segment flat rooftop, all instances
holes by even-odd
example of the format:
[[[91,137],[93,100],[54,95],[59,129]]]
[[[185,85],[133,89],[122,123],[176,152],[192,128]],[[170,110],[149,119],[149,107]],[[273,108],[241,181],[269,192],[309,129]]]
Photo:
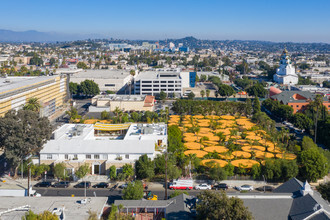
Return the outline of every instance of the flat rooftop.
[[[64,214],[66,219],[75,220],[88,219],[88,211],[90,210],[100,215],[106,202],[108,198],[106,197],[87,197],[88,202],[85,204],[80,204],[80,200],[85,199],[81,197],[1,197],[0,202],[0,213],[9,209],[17,208],[23,206],[29,205],[31,210],[36,213],[41,213],[47,210],[51,212],[56,208],[65,208]],[[14,211],[1,215],[1,220],[21,220],[24,215],[26,211]]]
[[[8,91],[23,87],[30,86],[34,84],[41,83],[41,82],[54,79],[59,76],[41,76],[37,77],[33,76],[29,77],[27,76],[24,76],[20,77],[12,77],[0,78],[0,94],[3,93],[10,92]]]
[[[85,70],[78,73],[72,75],[71,78],[90,78],[107,79],[123,79],[130,75],[130,71],[126,70]]]
[[[152,154],[155,150],[155,142],[161,139],[165,141],[167,137],[167,128],[166,124],[121,124],[128,127],[126,134],[124,138],[120,137],[105,136],[101,135],[99,136],[95,134],[94,124],[65,124],[53,132],[53,138],[46,143],[40,153],[42,154],[49,153],[63,153],[61,154],[70,153],[107,153],[111,154],[116,153],[141,153]],[[120,126],[122,125],[112,124],[113,127]],[[123,130],[122,128],[117,130]]]
[[[146,95],[121,95],[112,94],[108,95],[99,95],[92,97],[95,99],[102,100],[119,101],[144,101],[146,97]]]
[[[169,71],[147,71],[143,72],[140,72],[138,76],[134,79],[137,80],[139,80],[144,79],[142,80],[153,79],[160,79],[158,80],[165,79],[181,79],[180,74],[179,72]]]

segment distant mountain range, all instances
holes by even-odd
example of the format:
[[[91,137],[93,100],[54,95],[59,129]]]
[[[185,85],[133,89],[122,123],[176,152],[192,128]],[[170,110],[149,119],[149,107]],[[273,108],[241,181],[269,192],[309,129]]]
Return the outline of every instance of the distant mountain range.
[[[89,35],[71,34],[64,34],[53,32],[41,32],[33,30],[25,31],[15,31],[0,29],[0,42],[50,42],[63,41],[67,41],[82,40],[91,38],[92,39],[98,38],[102,38],[105,37],[100,35],[94,34]]]
[[[225,50],[243,50],[266,51],[272,52],[276,51],[280,51],[286,48],[290,51],[301,52],[317,52],[330,53],[330,44],[324,43],[304,43],[282,42],[277,42],[245,40],[207,40],[197,39],[191,36],[180,39],[173,39],[159,40],[160,45],[168,46],[169,42],[173,42],[176,46],[180,43],[191,49],[206,49],[211,48]],[[90,39],[94,42],[101,41],[111,43],[127,43],[135,45],[140,45],[144,42],[156,43],[156,40],[139,40],[111,39],[107,36],[98,34],[65,34],[53,32],[41,32],[33,30],[18,32],[20,31],[15,31],[0,29],[0,42],[13,42],[17,43],[23,42],[50,43],[59,42],[59,44],[65,44],[65,47],[74,45],[85,44],[80,40],[85,40]]]

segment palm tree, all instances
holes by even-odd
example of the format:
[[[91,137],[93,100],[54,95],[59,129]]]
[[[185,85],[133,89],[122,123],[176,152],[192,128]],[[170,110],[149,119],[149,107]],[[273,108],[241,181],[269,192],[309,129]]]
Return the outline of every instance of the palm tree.
[[[321,95],[316,95],[315,100],[311,102],[310,106],[311,104],[312,106],[313,112],[316,112],[316,115],[314,114],[315,131],[314,133],[315,133],[314,137],[314,141],[316,144],[317,138],[317,126],[319,115],[319,111],[323,106],[323,101]]]
[[[210,90],[208,89],[206,89],[206,97],[208,98],[210,95]]]
[[[205,91],[203,90],[202,90],[201,89],[200,94],[202,97],[202,99],[205,95]]]
[[[226,137],[223,132],[219,132],[215,135],[219,137],[219,143],[222,143],[225,139]]]
[[[135,70],[130,70],[130,74],[134,79],[135,74]],[[132,81],[130,84],[130,94],[131,96],[131,91],[132,87],[131,89],[132,85]]]
[[[38,112],[39,114],[41,106],[39,101],[38,98],[29,98],[26,104],[23,108],[25,110],[32,110],[30,111]]]

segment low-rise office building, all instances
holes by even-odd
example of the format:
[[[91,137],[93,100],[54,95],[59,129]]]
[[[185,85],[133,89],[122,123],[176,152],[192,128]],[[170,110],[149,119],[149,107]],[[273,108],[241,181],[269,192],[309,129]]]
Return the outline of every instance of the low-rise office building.
[[[108,91],[106,90],[118,92],[123,92],[132,81],[133,77],[128,70],[85,70],[74,74],[70,77],[70,82],[79,83],[86,80],[86,79],[91,80],[98,84],[101,91]]]
[[[40,152],[40,164],[54,164],[64,162],[67,168],[68,172],[73,174],[81,165],[86,164],[90,165],[90,174],[105,174],[110,166],[114,165],[119,168],[128,163],[133,164],[140,156],[145,154],[152,159],[164,150],[167,143],[167,128],[166,124],[104,124],[98,123],[96,124],[66,124],[62,126],[53,133],[52,139],[48,141]]]
[[[0,116],[4,116],[6,112],[13,109],[17,110],[23,107],[27,102],[29,98],[37,98],[39,101],[41,106],[40,113],[41,116],[50,117],[54,115],[57,111],[61,111],[62,107],[64,106],[68,99],[68,80],[66,75],[62,75],[60,76],[47,76],[31,77],[10,77],[0,78]]]
[[[153,96],[158,94],[162,91],[166,93],[167,95],[172,96],[173,94],[176,96],[182,96],[183,88],[182,90],[183,85],[182,78],[179,72],[169,71],[164,72],[152,71],[147,71],[145,72],[141,72],[134,80],[134,93],[138,95],[151,95]]]
[[[92,98],[92,104],[89,108],[89,112],[99,112],[106,111],[108,112],[113,111],[117,108],[121,109],[120,110],[128,112],[133,111],[153,111],[154,107],[155,97],[150,95],[115,95],[111,94],[113,95],[98,95]]]

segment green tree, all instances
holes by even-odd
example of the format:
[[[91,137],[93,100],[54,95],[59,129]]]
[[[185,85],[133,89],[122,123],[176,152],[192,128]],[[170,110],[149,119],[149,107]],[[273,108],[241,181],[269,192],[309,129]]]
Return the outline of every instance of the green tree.
[[[206,97],[209,97],[210,95],[210,90],[208,89],[206,89]]]
[[[105,110],[101,112],[101,119],[104,120],[110,119],[110,115],[109,112],[108,112]]]
[[[134,172],[133,168],[131,164],[125,164],[122,168],[123,174],[124,174],[126,179],[130,179],[134,174]]]
[[[17,175],[17,170],[19,163],[23,161],[23,159],[30,155],[34,155],[39,153],[45,143],[50,139],[52,132],[52,128],[50,123],[48,119],[44,117],[40,118],[38,113],[28,110],[22,110],[16,111],[12,110],[7,112],[4,117],[0,117],[0,147],[4,151],[6,159],[8,160],[15,169],[15,175]]]
[[[69,85],[69,90],[72,95],[77,95],[78,93],[78,86],[80,86],[76,83],[70,82]]]
[[[75,173],[76,176],[80,179],[81,179],[87,175],[90,171],[90,168],[88,164],[83,164],[85,165],[80,166],[76,172]]]
[[[139,200],[143,198],[143,185],[141,181],[137,181],[129,183],[128,183],[127,187],[123,190],[123,199],[126,200]]]
[[[253,112],[254,114],[261,111],[260,102],[258,97],[256,96],[254,100],[253,107]]]
[[[154,162],[149,158],[148,158],[147,154],[143,154],[145,155],[140,156],[138,160],[135,163],[135,167],[137,178],[142,179],[148,178],[152,178],[154,175]]]
[[[66,179],[67,175],[66,171],[65,173],[66,167],[66,166],[64,162],[60,163],[57,163],[53,168],[53,174],[59,179]]]
[[[330,201],[330,182],[325,183],[321,184],[318,186],[317,187],[318,193],[319,191],[322,196],[322,198],[326,199],[329,203]]]
[[[252,104],[251,99],[247,98],[246,101],[245,115],[246,114],[248,116],[252,114]]]
[[[71,107],[69,111],[66,111],[66,114],[68,114],[70,118],[70,120],[71,122],[75,120],[76,119],[82,118],[81,117],[78,113],[77,109],[75,107]]]
[[[206,91],[202,90],[201,89],[200,94],[203,98],[205,96],[205,92]]]
[[[49,62],[51,67],[52,66],[56,63],[56,62],[55,58],[50,58]]]
[[[247,92],[249,96],[257,96],[263,98],[267,95],[267,91],[262,84],[258,82],[259,83],[257,83],[250,87],[246,89],[246,93]]]
[[[192,92],[190,92],[188,95],[188,99],[192,100],[193,98],[194,100],[195,94]]]
[[[77,64],[77,68],[86,69],[89,67],[83,62],[78,62]]]
[[[162,100],[164,102],[167,96],[167,94],[163,91],[161,91],[159,95],[161,101]]]
[[[171,192],[170,198],[173,198],[182,194],[189,195],[186,191],[179,190],[175,190],[172,194]]]
[[[216,166],[212,166],[209,171],[209,174],[210,178],[216,181],[220,181],[225,179],[227,178],[227,174],[226,171],[217,164]]]
[[[307,150],[313,148],[317,148],[317,146],[310,137],[306,136],[304,136],[302,142],[302,150]]]
[[[38,98],[37,98],[31,97],[33,98],[29,98],[26,104],[24,105],[23,109],[26,110],[31,110],[31,111],[39,113],[40,111],[41,106],[39,101]]]
[[[302,130],[304,130],[309,131],[312,126],[313,122],[309,117],[302,113],[298,113],[300,112],[296,113],[295,113],[292,118],[293,123],[295,126],[296,127]]]
[[[301,174],[306,180],[314,182],[323,177],[327,174],[329,163],[328,165],[327,160],[323,154],[316,148],[310,148],[302,151],[300,157],[301,168],[300,171]]]
[[[206,190],[208,191],[204,191],[197,196],[199,201],[196,208],[197,214],[197,219],[224,219],[239,220],[243,219],[246,220],[253,219],[251,212],[249,212],[248,208],[244,206],[243,201],[237,197],[233,197],[229,198],[224,192],[219,192],[221,193]]]
[[[44,211],[44,212],[39,214],[35,214],[32,210],[28,210],[30,211],[26,212],[25,216],[21,218],[24,220],[57,220],[59,219],[57,215],[55,213],[53,214],[49,211]]]
[[[225,84],[221,84],[218,88],[218,93],[222,96],[227,98],[228,97],[234,94],[235,92],[233,88],[232,87]]]
[[[112,180],[116,179],[117,174],[116,176],[117,173],[116,170],[116,166],[114,165],[112,165],[109,169],[109,174],[110,180]]]
[[[100,94],[100,90],[98,84],[91,80],[87,80],[87,78],[85,81],[81,82],[78,88],[78,92],[86,96],[94,96]]]

